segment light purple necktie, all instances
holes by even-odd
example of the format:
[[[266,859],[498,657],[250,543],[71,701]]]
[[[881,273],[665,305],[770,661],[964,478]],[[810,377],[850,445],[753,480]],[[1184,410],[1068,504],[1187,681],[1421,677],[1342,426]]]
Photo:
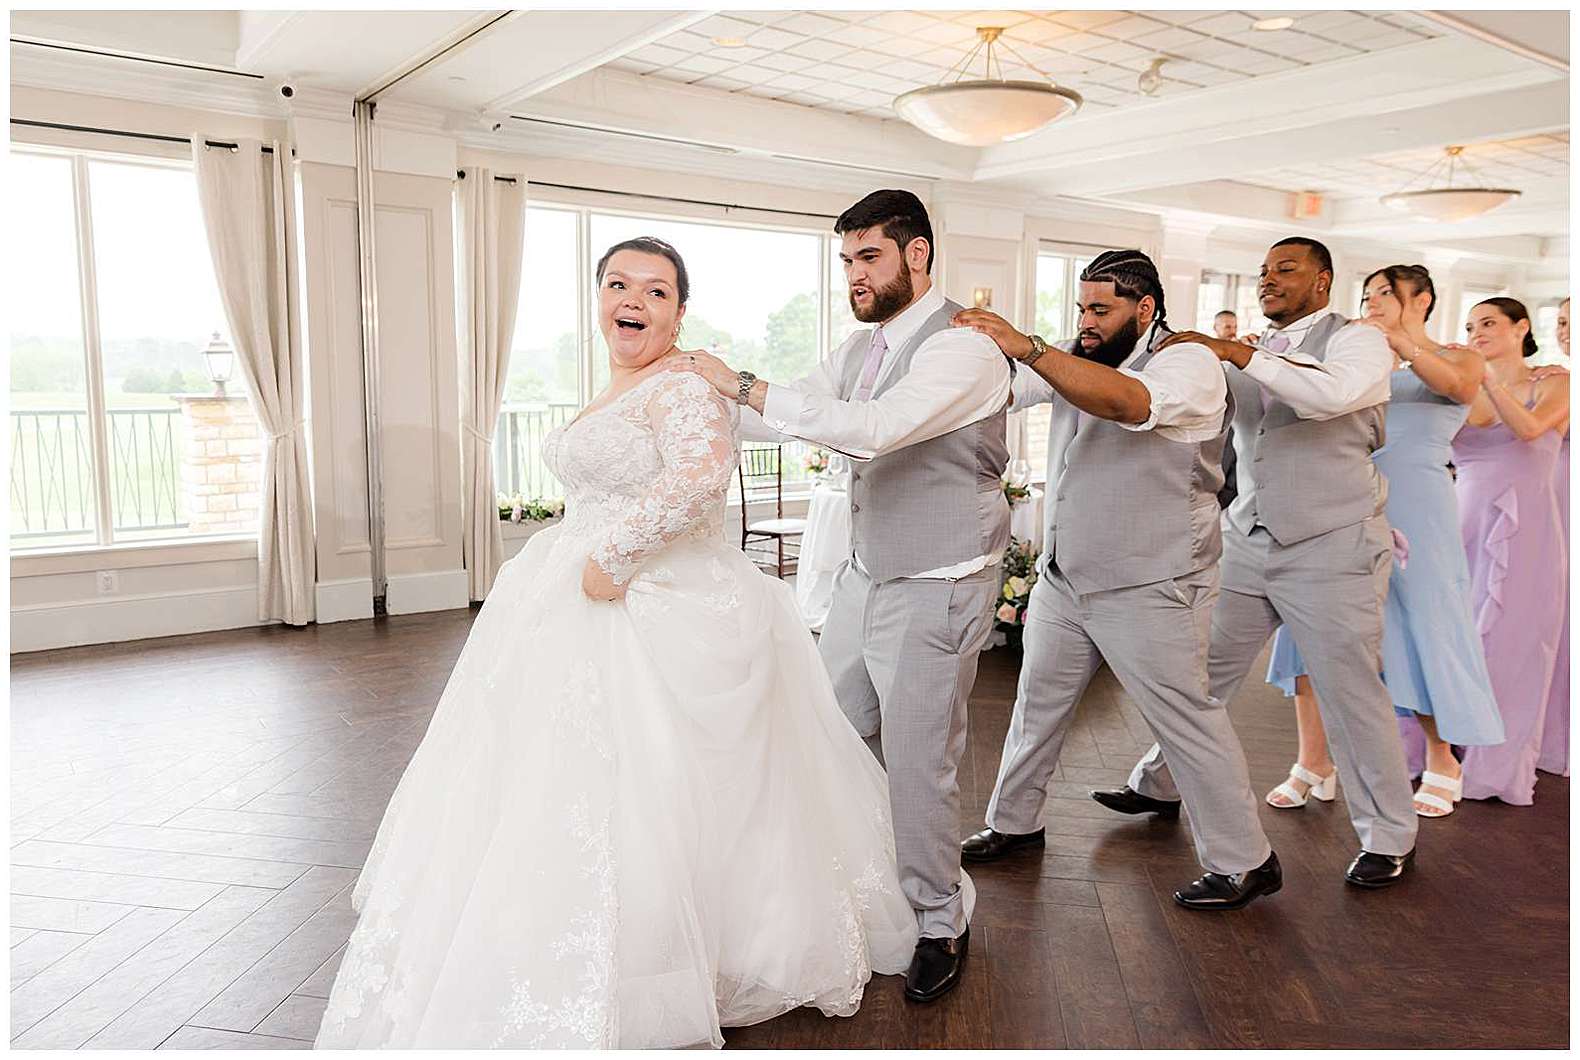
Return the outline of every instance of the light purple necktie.
[[[864,362],[860,379],[852,400],[859,401],[866,401],[871,399],[873,388],[883,359],[888,349],[887,343],[881,328],[874,328],[870,349]]]
[[[1291,344],[1287,336],[1281,332],[1275,332],[1263,339],[1261,345],[1270,352],[1277,354],[1283,354],[1290,348]],[[1273,397],[1266,387],[1258,384],[1261,392],[1264,410],[1272,404]]]

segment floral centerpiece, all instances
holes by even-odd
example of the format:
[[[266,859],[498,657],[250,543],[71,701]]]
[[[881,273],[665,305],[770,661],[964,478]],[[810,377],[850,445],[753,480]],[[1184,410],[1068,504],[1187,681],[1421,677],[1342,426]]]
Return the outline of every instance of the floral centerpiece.
[[[1006,550],[1001,565],[1002,578],[1001,603],[996,612],[995,629],[1004,634],[1005,642],[1014,647],[1020,645],[1030,593],[1038,577],[1035,567],[1037,556],[1029,542],[1014,537]]]
[[[557,499],[546,500],[538,499],[527,500],[519,493],[509,496],[500,491],[496,496],[500,520],[519,524],[525,521],[542,522],[561,516],[564,512],[564,501]]]
[[[814,480],[820,480],[830,472],[831,465],[829,452],[821,447],[812,447],[803,459],[803,467]]]

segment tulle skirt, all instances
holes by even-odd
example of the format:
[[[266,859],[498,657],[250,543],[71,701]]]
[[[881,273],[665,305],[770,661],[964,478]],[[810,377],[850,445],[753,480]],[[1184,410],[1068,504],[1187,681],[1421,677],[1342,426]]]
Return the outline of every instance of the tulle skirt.
[[[789,587],[758,572],[739,552],[714,539],[679,542],[651,559],[633,580],[624,603],[589,602],[579,589],[586,548],[555,527],[538,533],[502,571],[471,631],[425,736],[392,798],[352,899],[360,917],[332,991],[316,1047],[663,1047],[723,1044],[720,1028],[758,1022],[806,1004],[834,1016],[854,1013],[871,974],[903,971],[916,944],[917,920],[897,881],[885,774],[841,712]]]

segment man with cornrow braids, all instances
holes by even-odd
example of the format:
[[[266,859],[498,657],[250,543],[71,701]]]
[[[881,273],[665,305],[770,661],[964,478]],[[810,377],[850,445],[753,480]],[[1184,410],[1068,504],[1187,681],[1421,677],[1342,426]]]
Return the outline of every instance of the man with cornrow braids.
[[[983,309],[962,310],[954,322],[986,333],[1015,364],[1013,409],[1052,402],[1043,552],[1025,620],[1023,661],[1014,709],[984,829],[961,843],[964,862],[985,862],[1043,848],[1047,790],[1080,699],[1100,663],[1106,660],[1169,756],[1205,874],[1173,895],[1180,904],[1195,909],[1235,909],[1281,887],[1281,869],[1260,824],[1243,752],[1223,704],[1208,694],[1207,660],[1212,608],[1219,591],[1221,454],[1232,411],[1224,372],[1212,351],[1197,343],[1163,344],[1167,337],[1163,288],[1153,261],[1137,249],[1101,253],[1079,276],[1080,332],[1072,343],[1053,346]]]

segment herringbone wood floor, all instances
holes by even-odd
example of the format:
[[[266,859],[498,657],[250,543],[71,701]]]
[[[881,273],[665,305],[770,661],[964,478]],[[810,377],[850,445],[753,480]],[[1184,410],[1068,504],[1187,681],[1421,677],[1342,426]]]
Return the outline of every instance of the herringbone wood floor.
[[[386,801],[421,734],[472,621],[466,611],[296,629],[264,628],[12,657],[11,1040],[16,1047],[302,1048],[313,1038],[353,916],[348,895]],[[1452,818],[1423,825],[1418,876],[1391,892],[1361,893],[1339,882],[1355,844],[1341,802],[1263,816],[1285,868],[1284,892],[1233,915],[1192,914],[1174,907],[1168,892],[1196,874],[1186,826],[1116,817],[1088,800],[1089,786],[1117,784],[1149,738],[1139,715],[1104,673],[1087,696],[1054,787],[1044,856],[974,872],[980,895],[966,977],[959,991],[931,1007],[908,1006],[894,977],[873,982],[858,1016],[838,1021],[805,1011],[728,1034],[732,1047],[1558,1046],[1568,1043],[1568,780],[1543,776],[1534,808],[1466,803]],[[965,764],[962,834],[980,827],[1013,697],[1016,655],[1001,650],[984,655]],[[1259,792],[1280,780],[1292,753],[1292,713],[1278,696],[1252,680],[1232,707]]]

